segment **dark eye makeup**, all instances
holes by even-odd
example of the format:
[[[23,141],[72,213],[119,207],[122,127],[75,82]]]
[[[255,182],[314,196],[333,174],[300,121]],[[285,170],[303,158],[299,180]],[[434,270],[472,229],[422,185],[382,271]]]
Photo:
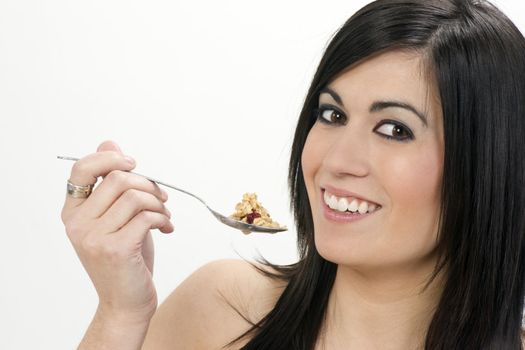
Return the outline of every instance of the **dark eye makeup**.
[[[374,129],[375,132],[382,137],[389,140],[393,140],[399,142],[407,142],[412,140],[415,138],[411,130],[401,122],[389,119],[381,121]],[[314,113],[316,120],[323,124],[331,126],[344,125],[347,123],[347,117],[340,109],[335,106],[327,104],[323,104],[314,110]],[[382,132],[378,132],[376,131],[381,128],[391,134],[389,135]]]
[[[346,115],[336,107],[331,105],[322,105],[315,110],[316,119],[323,123],[330,124],[346,124],[347,120]]]

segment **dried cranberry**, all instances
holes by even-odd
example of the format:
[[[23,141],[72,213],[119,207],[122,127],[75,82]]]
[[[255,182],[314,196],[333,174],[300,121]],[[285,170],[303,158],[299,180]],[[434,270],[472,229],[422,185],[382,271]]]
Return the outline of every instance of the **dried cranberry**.
[[[252,213],[246,215],[247,222],[250,224],[253,224],[254,219],[257,218],[261,217],[262,216],[258,213],[254,211],[252,211]]]

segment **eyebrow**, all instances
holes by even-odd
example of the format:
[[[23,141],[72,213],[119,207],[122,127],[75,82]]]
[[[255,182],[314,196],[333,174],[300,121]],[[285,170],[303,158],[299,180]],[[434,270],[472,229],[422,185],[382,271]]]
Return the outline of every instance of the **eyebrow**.
[[[369,112],[377,112],[383,110],[387,108],[401,108],[410,111],[416,115],[423,123],[426,128],[428,125],[428,120],[425,114],[419,111],[414,107],[408,103],[404,102],[389,100],[391,101],[376,101],[370,106]],[[341,97],[333,90],[328,87],[324,87],[320,92],[320,94],[326,93],[330,95],[338,104],[344,107]]]

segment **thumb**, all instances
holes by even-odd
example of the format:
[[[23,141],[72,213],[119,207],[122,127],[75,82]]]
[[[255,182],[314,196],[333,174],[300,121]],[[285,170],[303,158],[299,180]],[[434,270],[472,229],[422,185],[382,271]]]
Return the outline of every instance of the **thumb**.
[[[106,151],[116,151],[122,154],[123,153],[119,146],[114,141],[108,140],[103,142],[98,146],[97,151],[97,152]]]

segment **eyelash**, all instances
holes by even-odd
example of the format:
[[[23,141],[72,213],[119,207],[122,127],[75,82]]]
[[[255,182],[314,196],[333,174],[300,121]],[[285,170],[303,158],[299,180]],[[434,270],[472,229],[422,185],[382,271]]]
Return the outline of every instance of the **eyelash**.
[[[344,113],[334,106],[328,105],[324,105],[314,110],[314,114],[317,120],[325,125],[346,124],[346,117]],[[405,131],[409,135],[403,138],[398,138],[381,133],[377,133],[382,137],[386,139],[395,141],[400,142],[407,142],[413,140],[414,136],[412,132],[408,127],[401,123],[397,121],[387,119],[382,121],[373,131],[386,124],[391,124],[395,127],[399,127]],[[334,122],[333,121],[329,121],[322,117],[323,113],[330,110],[336,113],[341,116],[338,121]],[[344,121],[339,121],[344,118]]]

